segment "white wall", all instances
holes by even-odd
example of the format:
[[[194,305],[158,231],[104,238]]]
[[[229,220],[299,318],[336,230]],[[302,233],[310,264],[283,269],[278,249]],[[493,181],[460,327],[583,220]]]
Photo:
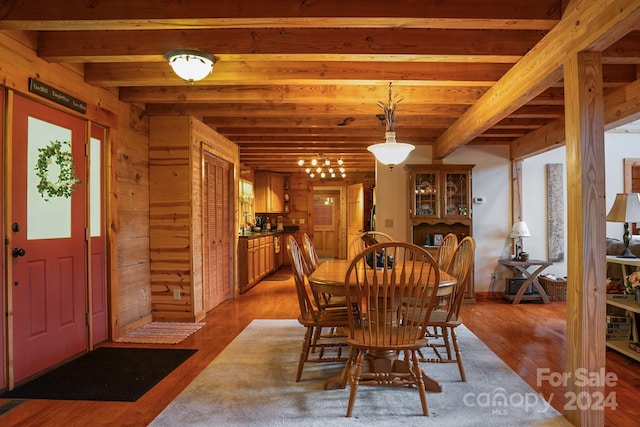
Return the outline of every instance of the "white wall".
[[[507,237],[511,228],[511,204],[509,148],[505,145],[493,146],[466,146],[447,157],[445,164],[474,164],[472,179],[472,191],[474,197],[481,196],[485,198],[485,204],[473,204],[473,236],[476,241],[475,292],[500,291],[504,289],[504,281],[491,282],[492,271],[501,271],[497,263],[500,258],[507,257],[511,242]],[[385,166],[378,163],[376,174],[376,229],[385,232],[399,240],[410,240],[408,220],[408,178],[403,165],[397,166],[391,171]],[[404,164],[432,164],[432,147],[417,147]]]
[[[547,259],[546,198],[546,187],[545,167],[546,163],[560,163],[564,164],[565,186],[564,200],[565,204],[564,220],[565,228],[565,262],[555,263],[544,271],[561,276],[566,276],[567,267],[566,262],[567,247],[566,242],[566,204],[568,195],[566,185],[566,151],[563,146],[552,151],[528,159],[523,162],[523,218],[526,222],[533,237],[525,239],[524,245],[531,258]],[[623,170],[623,163],[625,158],[640,158],[640,133],[628,133],[606,132],[605,136],[606,190],[606,211],[608,212],[612,205],[616,194],[624,191]],[[607,222],[606,227],[606,236],[621,239],[624,231],[622,223],[615,223]]]
[[[473,235],[477,243],[475,269],[475,292],[496,292],[504,290],[504,277],[509,277],[511,272],[497,263],[499,259],[510,258],[512,251],[512,239],[508,238],[512,223],[509,148],[505,145],[482,146],[473,145],[464,147],[447,157],[445,164],[474,164],[472,189],[474,197],[481,196],[486,200],[484,204],[473,204]],[[524,240],[524,247],[532,259],[548,259],[547,243],[546,182],[545,164],[560,163],[564,165],[565,185],[564,201],[565,261],[553,264],[544,272],[566,277],[567,240],[566,235],[566,206],[567,202],[565,148],[561,148],[524,160],[522,169],[523,185],[523,216],[533,237]],[[409,240],[408,211],[408,178],[403,165],[397,166],[391,171],[385,166],[378,163],[376,174],[376,207],[377,229],[387,233],[399,240]],[[606,132],[605,137],[607,212],[611,207],[616,193],[623,192],[623,158],[640,158],[640,134]],[[417,147],[404,164],[432,164],[432,147]],[[607,236],[621,239],[624,226],[620,223],[607,223]],[[491,279],[492,272],[496,272],[499,279],[495,281]]]

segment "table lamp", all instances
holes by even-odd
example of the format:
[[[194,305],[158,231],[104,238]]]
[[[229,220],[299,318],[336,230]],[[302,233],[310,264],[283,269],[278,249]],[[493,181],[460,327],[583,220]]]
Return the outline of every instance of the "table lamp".
[[[629,222],[640,222],[640,195],[637,193],[618,193],[610,210],[606,217],[606,221],[615,222],[624,222],[624,233],[623,237],[624,247],[624,251],[616,257],[625,258],[637,258],[628,248],[630,241]]]
[[[525,222],[523,220],[518,222],[514,223],[511,231],[509,237],[518,240],[514,242],[515,250],[515,255],[513,260],[520,260],[520,255],[523,251],[523,243],[522,239],[525,237],[532,237]]]

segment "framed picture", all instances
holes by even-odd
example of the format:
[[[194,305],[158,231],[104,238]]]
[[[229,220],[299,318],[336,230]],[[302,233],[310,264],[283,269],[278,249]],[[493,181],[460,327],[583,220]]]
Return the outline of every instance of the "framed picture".
[[[443,235],[441,234],[434,234],[433,238],[433,242],[434,246],[440,246],[442,242],[443,238]]]

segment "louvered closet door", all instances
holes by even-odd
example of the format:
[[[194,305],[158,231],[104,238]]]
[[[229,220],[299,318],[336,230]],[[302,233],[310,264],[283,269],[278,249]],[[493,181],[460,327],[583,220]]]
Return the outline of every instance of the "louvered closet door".
[[[230,183],[231,185],[231,164],[215,157],[208,153],[204,153],[205,179],[203,193],[204,197],[204,240],[203,244],[204,250],[203,270],[204,304],[207,312],[231,297],[232,281],[232,271],[231,264],[233,259],[231,250],[232,222]]]

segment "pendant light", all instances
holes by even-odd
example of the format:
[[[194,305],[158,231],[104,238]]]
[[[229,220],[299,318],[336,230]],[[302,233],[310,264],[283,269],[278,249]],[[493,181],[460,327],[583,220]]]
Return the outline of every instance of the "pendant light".
[[[394,126],[395,126],[395,111],[398,104],[403,100],[399,100],[394,104],[392,101],[392,83],[389,83],[389,93],[388,104],[384,105],[382,102],[378,102],[378,106],[383,110],[386,129],[385,136],[385,142],[371,145],[367,149],[372,152],[379,162],[389,166],[390,169],[406,160],[409,154],[415,147],[410,144],[396,142]]]

